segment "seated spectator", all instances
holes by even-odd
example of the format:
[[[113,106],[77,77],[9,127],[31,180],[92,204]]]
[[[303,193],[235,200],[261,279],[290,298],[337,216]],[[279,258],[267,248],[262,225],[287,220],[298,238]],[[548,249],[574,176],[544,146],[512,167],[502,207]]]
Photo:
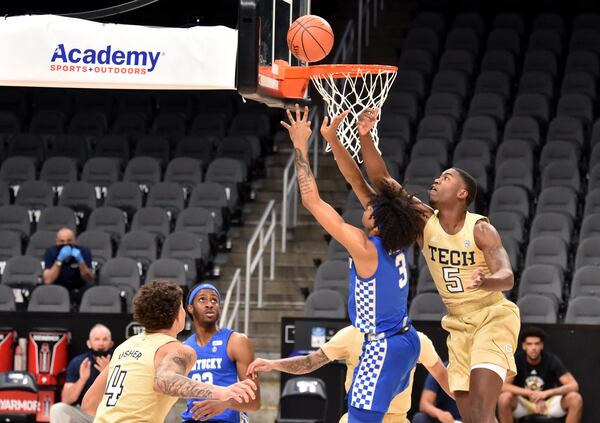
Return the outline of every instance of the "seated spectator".
[[[56,241],[56,245],[51,247],[46,250],[44,258],[44,265],[43,280],[45,284],[57,284],[65,287],[71,292],[71,298],[74,302],[78,303],[85,289],[92,285],[94,281],[94,273],[92,269],[92,255],[88,248],[77,245],[74,232],[68,228],[63,228],[57,231]]]
[[[447,394],[429,373],[426,379],[421,396],[419,407],[420,412],[413,415],[412,423],[461,423],[461,417],[455,401]],[[448,365],[447,360],[444,365]]]
[[[550,352],[544,350],[545,333],[539,328],[532,327],[524,330],[521,335],[522,343],[522,350],[515,354],[515,358],[517,369],[517,376],[507,379],[503,386],[498,405],[500,423],[512,423],[516,419],[531,415],[540,415],[555,418],[560,418],[566,415],[566,423],[581,423],[583,402],[578,390],[578,383],[559,358]]]
[[[79,407],[85,394],[103,369],[108,365],[111,357],[113,343],[110,330],[102,324],[97,324],[90,331],[87,343],[88,351],[73,358],[69,363],[67,369],[66,382],[63,388],[61,397],[62,401],[53,405],[50,410],[50,423],[93,423],[94,417],[82,412]]]

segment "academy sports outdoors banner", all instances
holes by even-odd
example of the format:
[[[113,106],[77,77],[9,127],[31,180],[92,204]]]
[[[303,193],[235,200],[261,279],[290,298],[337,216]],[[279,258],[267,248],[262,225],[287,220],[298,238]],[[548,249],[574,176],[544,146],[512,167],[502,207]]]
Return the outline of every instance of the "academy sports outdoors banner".
[[[237,31],[223,26],[182,28],[164,28],[100,23],[51,15],[0,17],[0,85],[55,87],[156,89],[235,89],[235,79],[237,44]]]

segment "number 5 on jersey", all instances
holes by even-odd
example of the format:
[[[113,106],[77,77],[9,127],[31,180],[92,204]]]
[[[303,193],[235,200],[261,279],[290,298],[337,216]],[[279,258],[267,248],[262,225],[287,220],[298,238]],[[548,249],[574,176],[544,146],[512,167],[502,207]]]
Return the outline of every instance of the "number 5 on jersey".
[[[464,292],[463,283],[459,276],[460,270],[456,268],[452,267],[445,267],[441,270],[443,270],[443,276],[448,292],[453,293],[457,293]]]
[[[108,396],[106,405],[110,407],[115,406],[123,391],[123,385],[124,381],[127,371],[121,371],[121,365],[116,365],[110,375],[107,385],[105,393]]]

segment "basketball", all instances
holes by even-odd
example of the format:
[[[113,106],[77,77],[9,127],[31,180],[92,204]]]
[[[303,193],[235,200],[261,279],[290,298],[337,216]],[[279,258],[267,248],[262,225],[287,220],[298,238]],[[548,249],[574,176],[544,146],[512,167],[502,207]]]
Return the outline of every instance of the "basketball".
[[[288,47],[294,56],[300,60],[307,62],[316,62],[321,60],[327,56],[333,47],[334,39],[334,34],[330,25],[325,19],[315,15],[306,15],[300,17],[293,22],[288,31],[287,36]]]

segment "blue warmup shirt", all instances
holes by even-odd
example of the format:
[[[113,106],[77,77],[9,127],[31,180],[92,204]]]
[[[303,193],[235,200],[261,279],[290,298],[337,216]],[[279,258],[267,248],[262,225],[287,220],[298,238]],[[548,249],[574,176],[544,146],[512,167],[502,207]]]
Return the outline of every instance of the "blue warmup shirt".
[[[381,240],[378,236],[368,237],[376,246],[378,257],[377,269],[371,277],[362,279],[358,276],[352,259],[350,259],[350,290],[348,306],[348,314],[353,325],[365,334],[373,334],[385,332],[391,334],[398,332],[408,324],[408,311],[407,302],[409,286],[409,276],[406,249],[393,253],[388,253],[383,246]]]
[[[204,347],[197,344],[195,334],[189,337],[185,342],[185,344],[192,347],[196,351],[197,359],[194,366],[188,375],[191,379],[220,386],[228,386],[238,382],[237,368],[235,362],[231,360],[227,354],[227,346],[230,336],[234,331],[230,329],[224,328],[218,331]],[[240,423],[240,412],[228,409],[221,414],[209,420],[211,422],[225,422]],[[201,399],[187,399],[187,410],[181,414],[184,421],[190,420],[194,420],[190,411],[193,406],[193,402]]]

